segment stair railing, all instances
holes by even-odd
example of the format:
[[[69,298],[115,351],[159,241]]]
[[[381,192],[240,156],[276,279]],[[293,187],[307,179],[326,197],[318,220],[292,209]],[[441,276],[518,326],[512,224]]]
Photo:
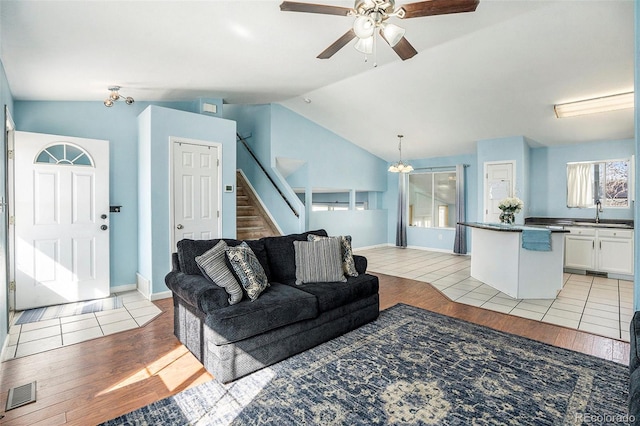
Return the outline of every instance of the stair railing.
[[[280,189],[276,183],[270,175],[252,150],[249,146],[245,138],[244,138],[237,132],[237,140],[242,143],[248,152],[265,175],[269,181],[277,191],[280,196],[287,205],[291,210],[296,217],[301,217],[297,211],[285,195]]]

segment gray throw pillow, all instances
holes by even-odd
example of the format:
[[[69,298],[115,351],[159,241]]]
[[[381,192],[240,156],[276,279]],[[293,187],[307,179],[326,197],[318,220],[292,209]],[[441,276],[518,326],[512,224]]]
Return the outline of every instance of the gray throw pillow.
[[[217,285],[225,289],[229,296],[228,301],[230,305],[240,302],[243,296],[242,289],[229,268],[226,263],[225,251],[228,247],[225,241],[220,240],[215,246],[201,255],[195,257],[195,261],[205,277],[207,277]]]
[[[256,300],[263,291],[269,286],[268,279],[263,268],[254,253],[246,242],[242,242],[239,246],[226,248],[226,254],[232,267],[239,279],[247,294],[252,301]]]
[[[296,272],[296,285],[307,283],[326,282],[347,282],[342,269],[341,248],[340,240],[337,238],[324,238],[316,241],[294,241]]]
[[[344,274],[348,276],[355,277],[359,275],[356,269],[351,242],[353,238],[350,235],[335,237],[340,239],[341,247],[342,266]],[[308,241],[315,241],[324,238],[329,238],[316,235],[308,235]]]

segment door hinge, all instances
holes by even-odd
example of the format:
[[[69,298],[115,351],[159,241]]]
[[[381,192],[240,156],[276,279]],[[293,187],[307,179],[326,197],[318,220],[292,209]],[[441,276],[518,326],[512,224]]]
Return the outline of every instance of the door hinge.
[[[217,218],[221,217],[220,216],[220,211],[217,211]]]
[[[11,281],[9,284],[9,290],[11,291],[15,291],[16,289],[16,285],[15,281]]]
[[[218,158],[217,160],[217,166],[221,165],[220,164],[220,160]]]
[[[9,225],[15,225],[15,216],[10,216],[9,219]]]
[[[14,150],[9,150],[8,149],[7,154],[8,159],[14,159]]]

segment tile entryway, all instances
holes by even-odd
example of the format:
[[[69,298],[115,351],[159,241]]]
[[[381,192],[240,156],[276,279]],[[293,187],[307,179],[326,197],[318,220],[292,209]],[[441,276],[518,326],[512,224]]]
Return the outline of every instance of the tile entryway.
[[[122,297],[123,308],[102,311],[58,318],[18,325],[14,322],[10,327],[8,345],[3,354],[3,361],[30,355],[89,340],[111,334],[140,327],[152,320],[162,312],[156,305],[149,301],[138,291],[130,291],[114,294]],[[16,320],[20,315],[16,315]]]
[[[633,282],[624,280],[564,273],[564,288],[555,299],[515,299],[475,279],[470,276],[470,257],[423,250],[387,246],[355,251],[356,254],[366,256],[368,260],[368,271],[422,281],[430,284],[453,301],[544,322],[559,325],[629,342],[629,326],[633,313]]]

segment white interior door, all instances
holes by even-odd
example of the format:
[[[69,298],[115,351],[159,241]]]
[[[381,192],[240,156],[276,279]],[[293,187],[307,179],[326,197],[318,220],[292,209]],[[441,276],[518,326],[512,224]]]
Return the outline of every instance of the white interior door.
[[[219,181],[219,156],[218,147],[214,145],[205,145],[175,140],[173,144],[173,195],[174,215],[173,246],[182,239],[211,239],[219,237],[220,222],[219,213],[220,196]]]
[[[15,186],[16,310],[105,297],[110,294],[109,269],[109,141],[95,140],[22,132],[15,132]]]
[[[502,163],[485,163],[484,200],[484,222],[491,223],[499,222],[499,217],[501,210],[497,207],[502,199],[513,196],[515,187],[514,182],[514,162],[506,162]]]

